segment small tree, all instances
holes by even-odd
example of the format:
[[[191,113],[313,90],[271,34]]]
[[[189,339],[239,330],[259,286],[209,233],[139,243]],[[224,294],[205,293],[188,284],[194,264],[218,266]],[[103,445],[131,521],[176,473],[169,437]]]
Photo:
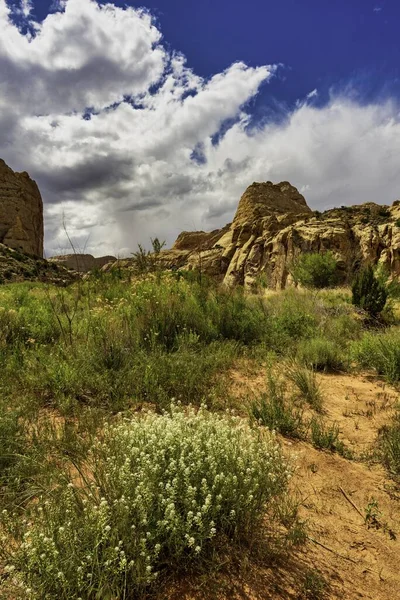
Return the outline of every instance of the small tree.
[[[382,311],[385,306],[388,296],[388,292],[386,287],[382,281],[376,276],[372,267],[368,266],[361,270],[355,277],[352,287],[352,303],[367,312],[372,317],[377,317]]]
[[[306,253],[301,255],[293,264],[291,272],[295,282],[300,284],[305,287],[319,289],[331,287],[337,283],[337,262],[332,253],[328,251],[322,254],[318,253]]]
[[[138,244],[138,249],[136,252],[132,253],[135,264],[137,271],[141,274],[148,273],[156,270],[158,256],[166,244],[165,240],[161,242],[158,237],[151,239],[152,251],[147,250],[140,244]]]

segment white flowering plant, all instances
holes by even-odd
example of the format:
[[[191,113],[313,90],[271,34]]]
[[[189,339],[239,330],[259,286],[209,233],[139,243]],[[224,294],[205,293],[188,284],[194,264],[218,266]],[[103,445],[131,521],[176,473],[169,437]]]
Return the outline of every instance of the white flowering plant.
[[[19,582],[26,596],[36,599],[126,599],[135,597],[138,591],[153,583],[166,568],[174,569],[179,563],[198,560],[205,556],[221,536],[235,540],[252,534],[259,525],[269,504],[286,493],[291,469],[272,433],[260,428],[251,428],[247,422],[231,414],[219,415],[208,412],[205,407],[184,409],[173,406],[170,412],[159,415],[153,413],[108,425],[90,449],[87,463],[81,467],[82,478],[65,483],[31,507],[20,544],[8,553],[8,569]],[[3,524],[7,525],[7,515],[3,516]]]

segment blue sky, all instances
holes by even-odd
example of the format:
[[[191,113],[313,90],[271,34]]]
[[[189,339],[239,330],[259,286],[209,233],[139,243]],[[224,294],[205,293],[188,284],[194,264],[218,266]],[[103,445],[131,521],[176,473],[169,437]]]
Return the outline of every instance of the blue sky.
[[[324,101],[331,87],[342,89],[351,83],[358,87],[355,91],[361,100],[366,101],[390,94],[400,95],[400,44],[399,40],[400,4],[397,0],[333,0],[221,0],[203,0],[197,3],[186,0],[148,0],[144,2],[113,2],[118,6],[148,7],[156,17],[167,44],[185,54],[189,65],[199,75],[207,77],[221,71],[233,62],[242,61],[249,65],[283,64],[279,76],[257,102],[258,107],[264,102],[273,106],[277,100],[291,105],[314,89],[318,89]],[[46,18],[54,0],[35,0],[33,13],[40,19]]]
[[[375,2],[368,0],[246,0],[205,0],[195,3],[184,0],[157,0],[99,3],[94,0],[0,0],[0,155],[15,168],[28,170],[38,181],[46,204],[46,243],[49,254],[62,247],[62,214],[76,240],[96,253],[125,253],[157,234],[171,242],[181,229],[209,229],[231,220],[241,193],[254,180],[289,180],[303,192],[313,209],[366,201],[391,202],[400,196],[400,175],[397,158],[400,147],[399,101],[400,91],[400,4],[395,0]]]

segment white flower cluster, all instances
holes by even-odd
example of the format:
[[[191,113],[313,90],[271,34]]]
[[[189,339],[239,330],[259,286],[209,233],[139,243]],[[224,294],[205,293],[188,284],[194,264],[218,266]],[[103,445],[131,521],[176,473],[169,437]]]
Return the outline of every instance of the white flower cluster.
[[[94,483],[86,489],[67,486],[53,503],[41,503],[34,526],[28,524],[24,542],[19,551],[19,567],[24,572],[26,585],[36,591],[37,598],[56,597],[87,597],[91,589],[111,589],[115,597],[122,597],[127,585],[130,590],[149,584],[156,578],[159,565],[185,559],[193,559],[206,550],[218,534],[234,535],[257,526],[265,504],[274,496],[286,489],[290,469],[273,436],[267,432],[252,429],[237,416],[211,414],[204,407],[199,410],[173,407],[170,413],[161,415],[152,414],[106,427],[104,435],[91,449],[89,468],[93,474]]]

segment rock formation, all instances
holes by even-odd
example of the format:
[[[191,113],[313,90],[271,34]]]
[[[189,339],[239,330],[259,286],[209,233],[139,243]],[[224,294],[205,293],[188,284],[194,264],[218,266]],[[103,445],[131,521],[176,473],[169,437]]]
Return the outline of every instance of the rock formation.
[[[171,250],[161,252],[160,261],[166,268],[199,269],[208,274],[219,278],[229,285],[240,284],[251,287],[262,273],[269,287],[280,289],[291,283],[290,266],[299,253],[333,251],[345,281],[362,264],[382,264],[395,276],[400,276],[400,201],[395,202],[391,207],[371,203],[329,210],[323,213],[313,212],[297,189],[286,182],[275,185],[268,183],[253,183],[245,192],[241,199],[233,222],[222,229],[208,233],[202,232],[182,233]]]
[[[65,286],[70,284],[80,277],[77,273],[72,272],[63,267],[45,260],[45,259],[22,253],[21,250],[15,250],[7,246],[0,243],[0,284],[27,281],[39,281],[54,284],[60,286]]]
[[[0,158],[0,242],[7,246],[31,255],[43,257],[43,202],[37,185],[26,172],[16,173]]]
[[[84,273],[97,268],[98,269],[109,263],[114,263],[117,259],[113,256],[107,256],[96,258],[90,254],[66,254],[68,255],[55,256],[49,259],[49,262],[53,262],[66,268],[71,269],[77,272]]]

